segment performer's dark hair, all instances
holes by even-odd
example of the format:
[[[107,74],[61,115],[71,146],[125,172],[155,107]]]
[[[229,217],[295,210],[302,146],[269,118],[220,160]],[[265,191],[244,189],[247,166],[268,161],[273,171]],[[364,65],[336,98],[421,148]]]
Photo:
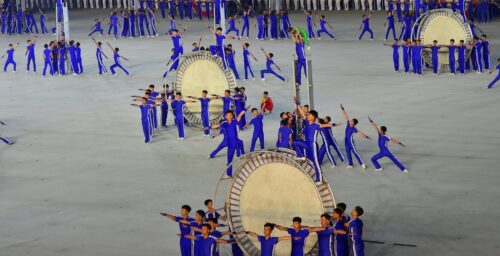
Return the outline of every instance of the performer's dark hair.
[[[385,126],[381,126],[380,129],[383,133],[387,132],[387,127]]]
[[[197,214],[203,217],[205,216],[205,212],[202,210],[197,210],[196,213]]]
[[[189,212],[191,212],[191,207],[188,205],[184,205],[180,208],[183,209],[184,209],[188,211]]]
[[[358,216],[362,216],[364,212],[363,208],[359,206],[357,206],[353,209],[358,213]]]
[[[252,108],[251,112],[252,111],[253,112],[254,111],[258,111],[258,109],[256,108]]]
[[[318,116],[318,112],[314,110],[310,110],[309,113],[311,115],[316,119]]]
[[[294,217],[292,221],[295,222],[302,223],[302,221],[301,217]]]
[[[204,201],[204,205],[207,206],[208,206],[209,203],[214,201],[211,199],[207,199]]]
[[[288,124],[288,119],[283,119],[280,121],[280,125],[285,126],[289,125]]]
[[[274,225],[271,223],[266,223],[265,222],[264,227],[268,227],[272,230],[271,231],[274,229]]]
[[[352,119],[354,123],[354,125],[358,124],[358,120],[355,118]]]
[[[336,205],[338,207],[336,208],[341,208],[344,213],[347,207],[347,205],[345,203],[341,202]]]
[[[338,207],[334,209],[333,212],[338,214],[338,215],[342,216],[344,211],[343,210],[343,209]]]
[[[325,213],[320,216],[326,219],[329,220],[331,219],[331,216],[327,213]]]

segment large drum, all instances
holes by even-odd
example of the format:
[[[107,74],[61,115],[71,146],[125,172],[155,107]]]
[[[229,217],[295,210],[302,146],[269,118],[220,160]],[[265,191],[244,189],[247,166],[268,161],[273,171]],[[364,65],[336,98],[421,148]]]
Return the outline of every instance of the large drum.
[[[437,40],[439,45],[449,45],[450,39],[454,39],[457,46],[460,40],[464,40],[466,45],[472,41],[472,33],[468,24],[464,22],[463,18],[459,13],[455,13],[450,9],[436,9],[427,12],[422,15],[417,22],[416,38],[421,40],[421,43],[425,45],[432,45],[433,41]],[[439,51],[439,56],[440,70],[449,70],[449,52],[447,47],[442,47]],[[431,50],[427,48],[422,53],[424,61],[428,64],[432,66],[432,55]],[[458,51],[455,51],[455,59],[458,60]],[[469,50],[467,50],[467,57],[469,54]]]
[[[313,226],[320,226],[320,215],[326,212],[332,213],[335,206],[335,200],[329,184],[323,177],[323,184],[317,186],[314,181],[315,177],[314,166],[308,161],[295,162],[295,152],[284,149],[273,149],[246,154],[233,162],[233,177],[228,180],[220,179],[215,194],[215,204],[225,204],[229,225],[234,232],[252,231],[262,235],[264,224],[268,222],[291,226],[293,216],[301,216],[304,225]],[[246,235],[238,235],[236,239],[239,245],[246,255],[260,255],[260,244],[257,240]],[[308,237],[305,249],[306,255],[315,255],[317,251],[317,235],[313,233]],[[291,247],[291,241],[282,241],[276,246],[275,255],[290,255]],[[274,229],[272,236],[287,236],[289,233]],[[224,196],[224,202],[217,198],[218,193],[224,192],[223,185],[227,185],[225,195],[221,194],[219,198]]]
[[[236,81],[234,76],[230,69],[224,70],[222,60],[216,56],[212,56],[210,52],[197,52],[184,55],[177,71],[176,78],[176,83],[175,87],[176,91],[182,92],[183,96],[191,96],[200,97],[203,90],[208,90],[209,97],[212,94],[223,95],[225,90],[233,90],[236,85]],[[186,103],[183,111],[185,116],[192,125],[201,126],[201,107],[199,102],[193,103]],[[221,119],[222,115],[222,100],[211,100],[209,107],[210,117],[211,121],[216,121]]]

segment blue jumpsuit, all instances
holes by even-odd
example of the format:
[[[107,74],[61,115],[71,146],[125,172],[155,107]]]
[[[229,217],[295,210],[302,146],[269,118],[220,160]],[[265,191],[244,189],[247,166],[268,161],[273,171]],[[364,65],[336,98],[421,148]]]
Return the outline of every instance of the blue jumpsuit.
[[[136,14],[132,13],[131,13],[129,18],[130,26],[130,37],[136,37]]]
[[[116,39],[118,35],[118,17],[116,15],[112,15],[108,18],[110,19],[110,23],[108,31],[108,35],[110,35],[111,31],[113,31],[113,34]]]
[[[263,15],[259,15],[258,17],[257,15],[257,26],[258,30],[257,37],[258,40],[263,40],[264,36],[264,17]]]
[[[254,127],[254,129],[251,142],[250,152],[254,152],[255,146],[257,139],[259,140],[261,150],[265,149],[264,148],[264,137],[263,122],[263,118],[264,118],[262,113],[261,113],[255,117],[251,120],[250,120],[249,124],[252,124]]]
[[[179,100],[175,100],[170,104],[172,104],[172,108],[174,111],[175,119],[175,123],[177,127],[178,131],[178,137],[180,138],[184,138],[184,125],[183,106],[185,105],[185,101],[183,100],[177,101]]]
[[[278,139],[276,143],[276,147],[291,149],[290,140],[290,135],[294,134],[293,133],[292,129],[286,126],[283,126],[279,128],[278,135]]]
[[[455,53],[458,47],[453,45],[454,46],[448,46],[449,54],[449,65],[451,75],[456,73],[456,64]]]
[[[31,63],[33,63],[33,71],[36,72],[36,68],[35,51],[35,45],[33,42],[31,45],[27,46],[28,55],[27,56],[27,71],[31,70],[30,69]]]
[[[254,78],[255,77],[251,66],[251,62],[249,57],[250,53],[248,49],[244,48],[243,49],[243,56],[244,64],[245,80],[249,79],[248,78],[248,74],[250,71],[250,75]]]
[[[304,47],[304,43],[296,42],[296,53],[297,57],[296,74],[296,83],[301,86],[301,82],[302,70],[306,78],[307,76],[307,62],[306,55]]]
[[[78,66],[76,58],[76,47],[73,45],[72,45],[68,47],[69,57],[70,55],[71,66],[73,70],[74,73],[78,74],[79,72]]]
[[[465,73],[466,57],[465,59],[466,51],[467,46],[458,46],[458,68],[460,73],[463,74]]]
[[[349,255],[348,240],[348,235],[346,234],[334,234],[334,249],[336,253],[333,255],[340,256],[347,256]],[[337,221],[333,224],[333,228],[336,230],[340,230],[347,231],[346,227],[344,225],[344,221],[340,220],[338,221]]]
[[[349,166],[353,166],[352,154],[355,154],[354,155],[358,161],[359,164],[362,165],[364,164],[360,154],[357,151],[355,147],[354,138],[354,134],[358,132],[357,128],[353,126],[352,128],[349,123],[346,126],[345,137],[345,141],[346,153],[348,161]]]
[[[110,66],[111,73],[114,75],[116,74],[115,69],[116,68],[118,68],[124,71],[125,73],[125,74],[129,75],[129,72],[121,65],[120,60],[120,56],[119,54],[115,52],[114,55],[114,64]]]
[[[365,17],[367,18],[363,19],[362,24],[363,22],[363,26],[362,30],[363,29],[358,39],[361,40],[365,32],[368,32],[370,35],[370,37],[373,41],[373,32],[370,28],[369,22],[369,18]]]
[[[390,151],[388,147],[388,143],[390,142],[390,137],[383,135],[379,134],[378,140],[378,144],[380,151],[380,152],[373,156],[371,160],[377,170],[381,168],[381,166],[378,162],[379,158],[387,157],[393,161],[398,167],[402,171],[406,169],[404,165],[398,161],[394,155]]]
[[[80,47],[76,47],[75,51],[77,64],[78,68],[78,70],[80,74],[83,73],[83,65],[81,55],[81,49]]]
[[[210,127],[211,127],[210,123],[209,108],[210,98],[199,98],[198,100],[200,101],[201,107],[201,115],[202,125],[204,129],[204,133],[205,135],[209,135],[210,133]]]
[[[333,147],[341,161],[344,162],[344,157],[340,150],[338,145],[333,135],[332,131],[330,127],[326,127],[324,128],[320,128],[320,133],[322,136],[323,141],[323,145],[320,148],[318,154],[319,161],[321,164],[325,155],[326,154],[332,164],[336,165],[336,163],[334,158],[330,150],[330,147]]]
[[[304,150],[306,153],[307,159],[309,159],[313,164],[315,168],[316,176],[316,181],[318,182],[322,181],[322,173],[320,164],[318,156],[318,146],[316,140],[318,131],[320,127],[319,123],[314,123],[310,124],[308,120],[305,120],[305,124],[303,130],[304,140],[295,140],[293,143],[294,148],[298,157],[300,158],[304,157]]]
[[[280,38],[289,38],[288,30],[291,25],[290,23],[287,15],[282,15],[281,18],[281,22],[282,24],[280,34]]]
[[[291,251],[291,256],[304,256],[304,251],[305,241],[307,237],[309,234],[309,230],[305,229],[304,229],[297,231],[291,228],[288,229],[288,234],[290,234],[291,238],[291,242],[292,246]]]
[[[14,54],[15,50],[14,49],[10,49],[8,50],[7,51],[7,57],[6,61],[4,65],[4,72],[8,71],[7,70],[8,65],[12,64],[13,66],[13,70],[16,71],[17,65],[15,61],[14,60]]]
[[[393,38],[396,39],[395,26],[394,16],[393,15],[389,15],[387,18],[388,25],[386,33],[385,38],[387,41],[390,31],[392,31]]]
[[[226,30],[226,34],[227,36],[230,32],[234,31],[235,32],[237,37],[239,36],[239,31],[236,27],[235,23],[235,19],[231,19],[227,22],[229,23],[229,27],[227,31]]]
[[[314,39],[315,37],[314,31],[313,28],[312,16],[311,15],[307,15],[307,23],[308,33],[308,37]]]
[[[489,42],[487,41],[482,41],[481,45],[482,47],[482,55],[484,63],[484,69],[490,69],[490,58],[489,53]]]
[[[169,72],[172,71],[177,70],[179,62],[179,53],[174,50],[174,52],[171,56],[172,65],[171,65],[170,69],[166,71],[163,75],[163,78],[166,78]]]
[[[185,11],[185,1],[183,0],[179,0],[178,6],[179,12],[179,16],[182,21],[184,19]]]
[[[45,76],[46,74],[46,70],[48,66],[49,70],[50,75],[54,75],[54,72],[51,60],[51,50],[47,48],[43,50],[44,60],[44,67],[42,75]]]
[[[177,30],[176,26],[176,23],[174,19],[171,19],[170,21],[170,25],[171,27],[168,31],[169,34],[173,34],[172,33],[176,28]]]
[[[226,58],[228,65],[232,71],[234,75],[237,80],[240,80],[240,78],[239,74],[237,70],[236,64],[234,58],[234,51],[229,51],[231,52],[226,53]]]
[[[233,102],[233,98],[231,97],[221,97],[221,99],[223,102],[223,113],[225,113],[231,109],[231,106]]]
[[[401,46],[403,58],[404,71],[405,73],[409,73],[410,69],[410,51],[409,53],[410,47],[406,45],[403,45]]]
[[[362,239],[363,227],[363,223],[359,218],[355,218],[349,222],[349,232],[352,236],[351,237],[352,245],[352,249],[354,253],[354,255],[359,256],[364,256],[364,243]]]
[[[99,46],[96,50],[96,55],[98,66],[100,76],[101,75],[104,73],[107,73],[107,70],[104,64],[102,56],[102,50]]]
[[[195,244],[199,244],[196,246],[198,249],[198,255],[201,256],[213,256],[213,253],[215,248],[217,244],[217,238],[212,236],[211,235],[206,238],[205,238],[201,235],[200,235],[196,237]]]
[[[211,17],[210,14],[212,9],[213,12],[213,5],[212,8],[210,8],[212,4],[211,2],[207,1],[205,1],[205,12],[208,20],[209,19],[210,21]]]
[[[271,39],[277,39],[278,37],[278,17],[275,15],[271,15],[270,18],[270,23],[271,23],[270,27],[270,31]]]
[[[65,64],[66,56],[66,48],[62,47],[60,48],[59,49],[59,61],[58,59],[59,67],[59,74],[61,75],[65,75],[66,73],[66,68]]]
[[[438,57],[440,46],[431,46],[432,58],[432,64],[433,72],[434,74],[438,74],[439,70],[439,59]]]
[[[176,222],[179,222],[179,227],[181,233],[180,242],[181,255],[184,256],[191,256],[192,254],[192,242],[190,239],[183,237],[186,235],[190,235],[191,233],[191,229],[189,225],[187,225],[180,223],[179,221],[183,220],[188,222],[192,222],[195,220],[194,219],[187,217],[189,218],[176,217]]]
[[[166,5],[167,5],[165,0],[161,1],[160,0],[159,6],[162,17],[164,20],[166,17]]]
[[[489,90],[490,89],[495,85],[496,81],[497,83],[500,79],[500,65],[499,63],[496,67],[497,71],[498,71],[497,75],[494,79],[488,86]]]
[[[227,164],[228,168],[227,168],[226,172],[228,176],[232,176],[232,166],[230,166],[233,160],[234,155],[239,143],[238,134],[237,121],[232,119],[231,123],[230,123],[226,121],[222,123],[221,124],[221,128],[225,130],[226,132],[228,148],[227,157]]]
[[[476,71],[481,73],[483,71],[483,67],[481,57],[482,42],[479,41],[474,45],[473,50],[473,55],[470,57],[473,58],[473,63]]]
[[[143,129],[144,137],[144,141],[145,143],[149,143],[151,137],[149,125],[149,118],[150,106],[148,105],[140,105],[141,115],[141,122]]]
[[[202,7],[203,2],[200,0],[195,1],[197,2],[197,11],[199,19],[200,20],[204,19],[203,18]]]
[[[176,9],[176,7],[175,0],[170,0],[169,3],[170,15],[173,17],[175,17],[177,12]]]
[[[260,71],[261,75],[261,78],[264,79],[264,75],[268,73],[275,75],[278,78],[283,81],[285,81],[285,78],[280,75],[273,70],[272,67],[272,66],[274,63],[272,59],[268,58],[266,62],[266,69]]]

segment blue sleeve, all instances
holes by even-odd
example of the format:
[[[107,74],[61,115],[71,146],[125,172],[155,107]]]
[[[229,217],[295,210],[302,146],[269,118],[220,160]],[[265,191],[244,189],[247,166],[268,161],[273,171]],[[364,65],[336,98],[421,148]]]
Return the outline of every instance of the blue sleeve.
[[[291,235],[294,230],[291,228],[290,227],[287,231],[289,235],[290,234]]]
[[[263,236],[258,236],[258,241],[262,243],[262,242],[264,238]]]
[[[180,217],[175,217],[175,221],[178,222],[183,218]]]
[[[358,131],[356,127],[352,127],[353,133],[357,133]]]

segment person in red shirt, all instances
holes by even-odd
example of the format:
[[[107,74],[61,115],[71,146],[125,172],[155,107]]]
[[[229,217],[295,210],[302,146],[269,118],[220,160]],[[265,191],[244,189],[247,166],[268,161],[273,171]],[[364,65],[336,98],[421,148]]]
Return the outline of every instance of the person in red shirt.
[[[268,92],[266,90],[263,94],[263,98],[261,100],[261,107],[262,113],[266,113],[268,110],[270,115],[271,114],[274,106],[272,99],[268,96]]]

